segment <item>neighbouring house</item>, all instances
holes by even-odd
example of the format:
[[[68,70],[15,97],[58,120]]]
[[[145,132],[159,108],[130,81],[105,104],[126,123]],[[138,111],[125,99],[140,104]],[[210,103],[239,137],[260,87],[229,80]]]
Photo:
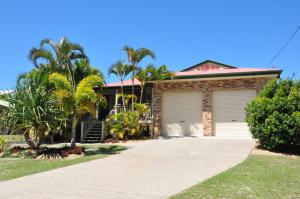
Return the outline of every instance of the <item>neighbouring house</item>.
[[[153,118],[152,119],[154,129],[153,133],[153,137],[163,136],[167,137],[192,136],[211,136],[234,137],[250,137],[249,130],[245,121],[245,105],[252,100],[268,81],[279,77],[282,71],[278,69],[256,68],[244,68],[236,67],[208,60],[174,73],[174,78],[159,82],[158,86],[154,86],[155,82],[149,82],[146,84],[143,101],[149,104],[152,109]],[[120,93],[121,82],[108,83],[101,92],[107,99],[109,104],[106,110],[100,112],[98,116],[98,120],[102,120],[111,112],[117,110],[120,103],[116,100],[116,94]],[[126,80],[124,84],[125,93],[131,93],[131,80]],[[135,79],[135,93],[139,97],[140,87],[140,82]]]

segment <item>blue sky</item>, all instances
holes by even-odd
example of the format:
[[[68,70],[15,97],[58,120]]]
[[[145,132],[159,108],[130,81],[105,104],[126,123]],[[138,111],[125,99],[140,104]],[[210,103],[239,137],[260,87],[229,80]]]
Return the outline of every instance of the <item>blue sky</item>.
[[[0,89],[8,89],[13,87],[18,73],[30,71],[33,67],[26,57],[31,47],[37,47],[40,40],[47,37],[57,40],[64,35],[72,41],[81,44],[85,49],[90,59],[92,65],[100,69],[107,77],[107,68],[118,59],[125,59],[125,54],[120,50],[125,44],[135,47],[146,47],[152,49],[158,57],[155,61],[147,60],[144,62],[151,62],[157,65],[167,64],[172,71],[176,71],[208,59],[218,61],[226,64],[243,67],[269,67],[273,65],[284,70],[283,77],[290,77],[294,72],[296,78],[300,78],[300,31],[282,54],[270,66],[266,65],[300,24],[300,0],[226,0],[206,0],[163,0],[109,0],[105,1],[53,0],[43,1],[1,0],[0,5]],[[110,82],[117,79],[111,77],[106,81]]]

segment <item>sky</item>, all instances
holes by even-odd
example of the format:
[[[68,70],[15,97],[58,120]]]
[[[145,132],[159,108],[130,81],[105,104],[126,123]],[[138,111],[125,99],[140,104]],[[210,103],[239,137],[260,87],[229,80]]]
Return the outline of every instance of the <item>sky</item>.
[[[115,76],[108,77],[107,72],[110,65],[120,59],[126,60],[125,53],[120,50],[125,44],[135,48],[145,47],[154,51],[156,55],[156,60],[146,59],[142,64],[152,63],[156,65],[167,64],[171,71],[177,71],[208,59],[239,67],[268,68],[275,67],[283,70],[282,78],[291,77],[300,79],[300,30],[298,33],[286,48],[272,64],[267,65],[272,58],[300,24],[300,1],[296,0],[170,0],[90,0],[84,1],[76,0],[0,0],[0,89],[10,89],[14,87],[16,78],[19,73],[28,72],[34,67],[27,57],[29,50],[33,47],[38,47],[40,40],[46,38],[57,40],[64,36],[70,40],[83,46],[90,59],[91,65],[101,70],[106,77],[106,82],[116,81]]]

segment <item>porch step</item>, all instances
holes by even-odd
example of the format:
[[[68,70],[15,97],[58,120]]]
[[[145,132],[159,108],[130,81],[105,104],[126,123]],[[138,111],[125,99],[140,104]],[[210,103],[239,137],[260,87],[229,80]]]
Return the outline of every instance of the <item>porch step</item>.
[[[85,129],[84,136],[82,140],[80,141],[83,143],[99,143],[103,141],[102,130],[102,122],[100,121],[94,121],[94,125],[93,123],[89,128]]]

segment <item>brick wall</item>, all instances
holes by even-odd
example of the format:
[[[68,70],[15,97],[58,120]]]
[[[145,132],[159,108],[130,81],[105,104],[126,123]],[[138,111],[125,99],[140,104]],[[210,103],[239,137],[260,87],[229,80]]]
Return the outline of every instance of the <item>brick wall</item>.
[[[248,79],[231,79],[221,80],[199,81],[192,81],[170,82],[161,82],[155,90],[154,95],[153,102],[154,108],[153,106],[154,112],[154,137],[158,137],[161,133],[162,125],[162,93],[166,91],[202,91],[203,97],[202,101],[203,109],[203,132],[204,136],[212,136],[212,91],[217,90],[221,90],[228,89],[226,90],[241,89],[256,89],[257,92],[259,92],[267,82],[267,81],[271,79],[263,78],[250,78]]]

